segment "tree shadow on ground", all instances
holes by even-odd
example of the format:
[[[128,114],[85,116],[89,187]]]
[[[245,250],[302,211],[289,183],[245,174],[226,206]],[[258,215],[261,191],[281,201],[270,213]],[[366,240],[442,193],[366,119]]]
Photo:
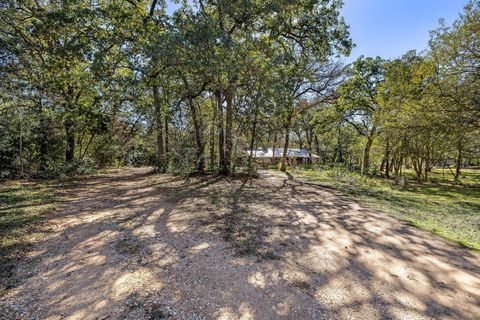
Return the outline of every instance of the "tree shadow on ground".
[[[15,317],[62,317],[68,319],[92,319],[106,317],[114,319],[189,318],[317,319],[322,318],[336,319],[351,318],[388,319],[406,317],[453,319],[474,317],[480,311],[479,256],[453,245],[399,221],[366,208],[334,189],[310,185],[277,173],[268,173],[259,179],[250,180],[208,176],[192,177],[188,180],[178,176],[150,174],[146,168],[122,170],[117,174],[107,174],[89,179],[66,191],[70,198],[61,210],[51,216],[51,223],[58,225],[57,232],[38,246],[31,259],[36,261],[32,268],[26,260],[22,266],[34,275],[22,284],[11,300],[0,300],[0,312]]]

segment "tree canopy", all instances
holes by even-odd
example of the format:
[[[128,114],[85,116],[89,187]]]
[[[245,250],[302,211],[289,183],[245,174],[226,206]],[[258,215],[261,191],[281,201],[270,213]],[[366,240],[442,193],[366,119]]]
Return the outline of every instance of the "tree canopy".
[[[480,3],[472,0],[451,26],[442,22],[431,34],[429,49],[425,53],[408,52],[398,59],[386,60],[379,57],[360,57],[348,66],[341,63],[354,46],[347,24],[339,13],[343,2],[336,0],[234,0],[209,0],[183,1],[172,15],[167,15],[165,2],[154,0],[51,1],[13,0],[0,4],[0,178],[75,172],[89,166],[133,165],[153,164],[161,172],[216,172],[228,174],[244,170],[251,172],[256,165],[249,150],[261,148],[281,149],[280,170],[287,170],[289,147],[308,149],[311,163],[342,164],[362,173],[401,177],[403,168],[413,168],[419,180],[426,180],[434,165],[455,164],[454,179],[458,180],[464,163],[478,163],[480,156],[478,136],[480,129]]]

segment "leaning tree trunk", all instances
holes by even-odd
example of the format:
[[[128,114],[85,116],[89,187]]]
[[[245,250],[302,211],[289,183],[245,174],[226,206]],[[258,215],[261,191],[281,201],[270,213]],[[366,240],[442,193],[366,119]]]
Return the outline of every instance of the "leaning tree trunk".
[[[153,95],[155,115],[155,122],[157,133],[157,160],[156,158],[157,163],[157,167],[160,172],[165,172],[166,168],[164,158],[163,132],[163,116],[160,103],[158,90],[158,86],[153,85],[152,89],[153,91]]]
[[[463,148],[462,140],[460,137],[457,147],[458,147],[457,152],[458,150],[457,156],[456,169],[454,179],[455,182],[458,182],[460,177],[461,171],[462,158]]]
[[[226,106],[226,117],[225,140],[225,156],[226,172],[224,173],[230,174],[231,172],[233,144],[233,139],[232,135],[233,127],[233,95],[230,89],[225,92]]]
[[[385,161],[386,163],[385,157],[384,157],[381,162],[379,170],[380,170],[380,172],[382,175],[383,177],[383,172],[385,168]]]
[[[285,172],[286,172],[286,165],[288,153],[289,141],[290,130],[292,118],[292,115],[289,115],[287,119],[287,121],[285,129],[285,139],[282,157],[279,168],[280,171]]]

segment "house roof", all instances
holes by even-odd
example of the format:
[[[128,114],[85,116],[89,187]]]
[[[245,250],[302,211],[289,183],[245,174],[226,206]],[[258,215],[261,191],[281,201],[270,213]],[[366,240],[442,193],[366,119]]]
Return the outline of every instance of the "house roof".
[[[272,157],[278,158],[282,157],[283,153],[283,148],[276,148],[275,151],[275,155],[273,155],[273,148],[269,148],[265,149],[259,149],[253,150],[253,157],[258,158],[274,158]],[[309,158],[309,153],[308,151],[304,149],[294,148],[289,148],[287,151],[287,157],[295,158]],[[312,154],[312,158],[316,158],[319,156]],[[250,149],[249,151],[248,149],[247,153],[251,153]]]

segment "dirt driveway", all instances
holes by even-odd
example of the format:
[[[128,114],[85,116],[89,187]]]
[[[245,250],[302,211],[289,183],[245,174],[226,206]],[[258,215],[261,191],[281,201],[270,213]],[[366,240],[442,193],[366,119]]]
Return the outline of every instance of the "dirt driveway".
[[[226,179],[212,176],[186,179],[178,176],[150,174],[150,168],[128,168],[111,171],[88,179],[67,190],[68,200],[47,222],[54,230],[43,242],[39,243],[19,267],[18,276],[26,279],[7,296],[0,300],[0,319],[336,319],[480,319],[480,255],[461,248],[397,220],[366,208],[334,190],[300,182],[280,173],[265,172],[259,180]]]

